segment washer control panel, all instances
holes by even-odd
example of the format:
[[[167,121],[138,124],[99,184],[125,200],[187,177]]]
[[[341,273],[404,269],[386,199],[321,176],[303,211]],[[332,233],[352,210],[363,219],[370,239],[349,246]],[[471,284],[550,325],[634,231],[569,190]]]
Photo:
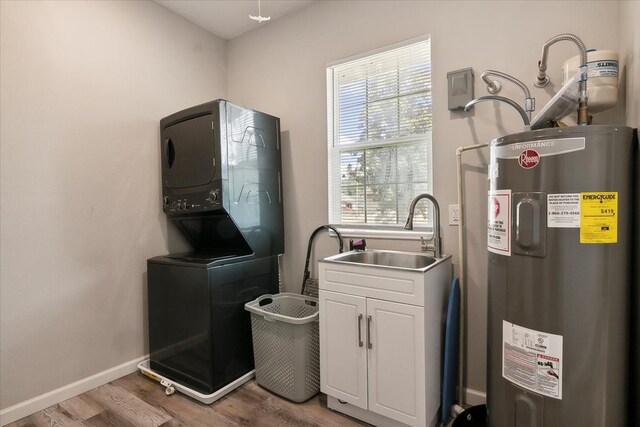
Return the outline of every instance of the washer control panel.
[[[222,207],[222,200],[221,191],[218,187],[206,191],[188,194],[182,194],[173,196],[169,195],[163,197],[163,210],[166,215],[174,215],[188,213],[195,213],[211,211]]]

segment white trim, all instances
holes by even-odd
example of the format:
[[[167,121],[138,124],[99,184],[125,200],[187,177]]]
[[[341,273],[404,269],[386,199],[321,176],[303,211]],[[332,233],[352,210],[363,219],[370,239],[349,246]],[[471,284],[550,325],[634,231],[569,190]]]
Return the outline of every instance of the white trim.
[[[398,146],[409,145],[419,143],[425,143],[432,144],[432,131],[425,132],[427,133],[386,139],[376,139],[358,143],[339,144],[338,146],[332,147],[330,144],[329,147],[341,151],[355,151],[393,146]]]
[[[486,403],[486,392],[483,392],[469,388],[465,388],[464,397],[465,395],[465,404],[472,406],[484,404]]]
[[[429,40],[431,39],[430,34],[425,34],[420,36],[402,41],[365,52],[327,63],[326,67],[329,68],[377,54],[381,53],[413,44]]]
[[[341,154],[345,152],[362,151],[375,148],[400,146],[425,142],[429,150],[426,154],[428,177],[426,181],[413,181],[426,185],[426,192],[432,193],[433,187],[432,129],[423,135],[412,135],[387,139],[378,139],[362,142],[341,143],[339,138],[341,133],[340,126],[339,90],[335,87],[340,79],[336,77],[336,71],[345,72],[349,75],[358,70],[365,71],[366,75],[360,76],[369,82],[368,71],[371,67],[371,63],[394,52],[401,50],[400,57],[411,58],[415,55],[409,55],[407,50],[416,48],[418,44],[428,44],[429,48],[424,58],[431,62],[430,34],[423,35],[328,63],[326,70],[327,109],[327,144],[328,154],[327,158],[328,174],[328,218],[331,223],[342,223],[341,190]],[[410,93],[399,94],[385,97],[375,101],[397,98],[404,98],[411,95]],[[432,85],[432,76],[429,75],[429,85],[422,90],[416,90],[415,93],[427,93]],[[367,96],[364,101],[365,115],[368,115],[370,101]],[[400,109],[397,113],[398,126],[402,123]],[[360,93],[361,88],[355,88],[348,93]],[[349,123],[357,124],[360,120],[352,119]],[[366,206],[366,198],[367,185],[364,185]],[[365,217],[370,210],[365,208]],[[365,117],[365,126],[368,130],[367,120]]]
[[[39,411],[83,393],[136,371],[138,364],[150,356],[145,355],[77,381],[40,395],[9,407],[0,411],[0,425],[5,425],[18,420]]]
[[[335,132],[337,120],[334,113],[337,111],[337,102],[335,98],[334,87],[335,87],[334,78],[334,69],[329,67],[326,69],[327,77],[327,143],[328,198],[328,211],[329,221],[332,221],[333,213],[339,211],[341,203],[340,197],[336,197],[340,192],[341,179],[335,180],[333,172],[333,165],[340,161],[339,152],[334,150],[334,141],[336,138]]]
[[[433,190],[433,150],[432,145],[433,137],[431,129],[424,134],[385,139],[377,138],[357,143],[359,129],[356,125],[369,129],[368,121],[369,107],[372,101],[363,91],[369,90],[359,86],[349,89],[346,93],[363,95],[365,99],[357,101],[359,106],[362,102],[365,116],[363,125],[361,118],[353,118],[348,120],[346,139],[341,141],[341,102],[339,98],[342,92],[339,87],[342,77],[336,77],[340,75],[356,78],[358,82],[369,82],[369,71],[375,69],[371,66],[383,58],[406,58],[411,60],[401,67],[392,60],[394,72],[399,73],[407,68],[409,63],[413,63],[415,55],[408,55],[423,45],[429,45],[428,49],[421,52],[417,57],[431,62],[430,35],[427,34],[367,52],[329,63],[326,70],[327,114],[328,217],[329,222],[339,223],[343,222],[342,201],[342,153],[362,152],[384,147],[397,147],[419,143],[421,148],[428,148],[425,158],[427,177],[424,181],[415,180],[412,184],[422,184],[430,194]],[[367,208],[367,197],[369,182],[356,187],[365,191],[358,198],[364,197],[364,216],[376,207]],[[418,83],[422,80],[415,80],[415,93],[427,93],[432,84],[432,75],[428,76],[429,85],[423,87]],[[404,98],[411,94],[401,93],[399,85],[394,94],[381,99]],[[405,123],[399,109],[396,117],[399,133]],[[394,179],[390,184],[400,184]],[[376,98],[374,102],[381,100]],[[373,225],[370,221],[367,225]]]
[[[391,240],[403,240],[420,241],[420,237],[424,237],[425,239],[429,239],[433,236],[433,232],[431,228],[412,230],[405,230],[400,227],[392,229],[384,229],[373,226],[353,227],[333,224],[332,226],[338,230],[343,238],[347,237],[380,239]],[[328,231],[331,236],[335,235],[332,231]]]

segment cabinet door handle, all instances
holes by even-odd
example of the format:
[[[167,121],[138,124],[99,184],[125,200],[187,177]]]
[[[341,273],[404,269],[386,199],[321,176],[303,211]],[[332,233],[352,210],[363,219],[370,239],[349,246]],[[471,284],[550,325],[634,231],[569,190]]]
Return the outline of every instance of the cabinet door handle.
[[[361,315],[360,313],[358,316],[358,343],[359,347],[363,347],[364,344],[362,340],[362,336],[361,325],[363,317],[362,313]]]
[[[373,345],[371,341],[371,326],[372,316],[367,316],[367,347],[368,349],[372,349]]]

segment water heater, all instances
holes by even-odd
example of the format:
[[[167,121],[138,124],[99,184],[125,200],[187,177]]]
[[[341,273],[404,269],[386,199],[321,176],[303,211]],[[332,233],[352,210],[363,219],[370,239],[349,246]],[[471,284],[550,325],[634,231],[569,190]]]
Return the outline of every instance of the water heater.
[[[494,140],[491,145],[491,162],[489,168],[490,190],[488,196],[488,333],[487,400],[489,426],[508,427],[626,426],[629,365],[630,295],[632,268],[634,173],[637,130],[620,126],[578,126],[523,132]]]

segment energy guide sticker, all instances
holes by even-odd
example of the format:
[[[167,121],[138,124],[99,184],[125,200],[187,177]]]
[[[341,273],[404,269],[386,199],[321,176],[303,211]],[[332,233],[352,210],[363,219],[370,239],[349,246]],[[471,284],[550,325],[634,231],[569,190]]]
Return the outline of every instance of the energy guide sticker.
[[[580,194],[580,243],[587,244],[604,244],[617,243],[618,205],[618,192],[585,192]]]
[[[561,336],[525,328],[503,320],[502,376],[507,380],[519,386],[545,396],[562,400],[563,358],[563,337]]]

